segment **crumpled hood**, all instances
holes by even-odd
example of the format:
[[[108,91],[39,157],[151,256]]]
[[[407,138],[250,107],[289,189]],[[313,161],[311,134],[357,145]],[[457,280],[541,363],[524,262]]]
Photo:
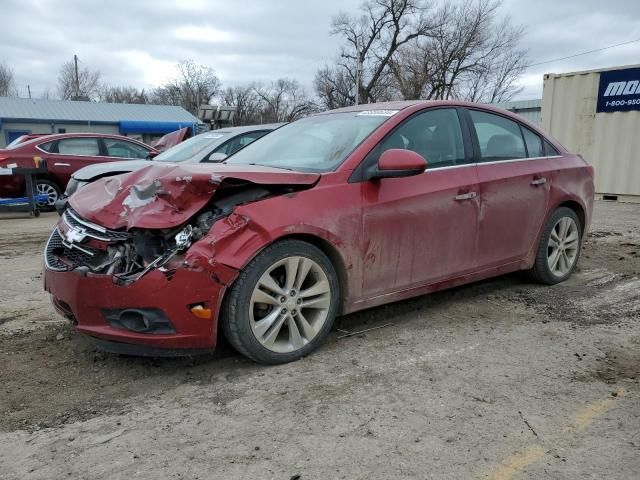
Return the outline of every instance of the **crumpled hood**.
[[[130,228],[173,228],[187,221],[209,201],[218,188],[225,183],[236,183],[244,181],[260,185],[313,185],[319,180],[320,174],[295,172],[270,167],[216,164],[157,165],[157,163],[131,173],[101,179],[87,186],[70,197],[69,202],[72,208],[86,220],[111,229]]]

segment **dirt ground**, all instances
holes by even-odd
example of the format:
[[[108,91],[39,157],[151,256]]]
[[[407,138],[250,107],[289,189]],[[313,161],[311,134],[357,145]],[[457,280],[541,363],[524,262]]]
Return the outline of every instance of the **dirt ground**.
[[[1,217],[0,227],[0,479],[165,479],[387,479],[391,478],[432,479],[638,479],[640,470],[640,205],[599,202],[577,273],[567,282],[550,288],[530,283],[520,275],[511,275],[342,317],[325,345],[311,357],[286,365],[266,368],[252,363],[223,345],[215,355],[185,359],[140,359],[99,353],[54,313],[41,286],[41,251],[56,214],[45,215],[38,219]],[[339,330],[358,331],[392,323],[385,327],[343,339]]]

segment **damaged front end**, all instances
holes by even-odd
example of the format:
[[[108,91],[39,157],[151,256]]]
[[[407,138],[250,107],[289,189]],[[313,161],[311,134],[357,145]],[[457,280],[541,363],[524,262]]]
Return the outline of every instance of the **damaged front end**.
[[[185,166],[150,166],[130,174],[99,180],[74,194],[46,244],[45,255],[44,289],[50,293],[55,309],[76,324],[77,330],[97,339],[103,349],[130,353],[134,345],[138,354],[185,354],[193,349],[210,350],[215,347],[218,316],[225,290],[239,273],[229,262],[219,262],[218,253],[228,251],[230,241],[250,226],[255,233],[262,230],[250,219],[233,211],[237,206],[311,187],[319,176],[258,167],[247,167],[243,170],[232,170],[223,165],[191,165]]]
[[[186,166],[164,165],[150,166],[130,174],[102,179],[74,194],[46,246],[45,259],[47,268],[53,271],[75,271],[79,274],[109,275],[117,285],[127,285],[140,279],[153,270],[159,270],[170,276],[182,264],[212,264],[211,258],[193,259],[188,263],[183,261],[186,251],[196,242],[206,236],[216,222],[230,216],[236,206],[310,187],[318,180],[319,175],[255,166],[232,169],[225,165],[199,165]],[[209,252],[199,251],[201,256],[213,255],[213,245]]]
[[[59,224],[50,237],[45,249],[45,260],[47,268],[54,271],[75,271],[81,274],[88,273],[111,276],[116,284],[127,285],[138,280],[152,270],[157,269],[170,276],[183,264],[184,254],[193,244],[204,237],[218,220],[228,217],[236,205],[258,200],[271,194],[270,190],[258,187],[245,188],[214,201],[187,223],[178,227],[154,229],[134,228],[128,230],[113,230],[85,220],[72,207],[65,210]]]

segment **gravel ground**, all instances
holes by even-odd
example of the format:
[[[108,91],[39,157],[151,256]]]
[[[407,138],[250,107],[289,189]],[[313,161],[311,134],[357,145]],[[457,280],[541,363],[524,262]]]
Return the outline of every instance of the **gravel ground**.
[[[569,281],[551,288],[530,283],[520,275],[511,275],[338,318],[337,329],[356,331],[392,324],[344,339],[336,328],[320,351],[302,361],[270,368],[254,365],[223,344],[214,355],[189,359],[141,359],[102,354],[55,315],[42,289],[40,252],[56,215],[44,215],[40,219],[0,217],[0,358],[0,479],[260,478],[265,479],[465,479],[469,478],[520,479],[638,479],[640,463],[640,205],[599,202],[578,271]]]

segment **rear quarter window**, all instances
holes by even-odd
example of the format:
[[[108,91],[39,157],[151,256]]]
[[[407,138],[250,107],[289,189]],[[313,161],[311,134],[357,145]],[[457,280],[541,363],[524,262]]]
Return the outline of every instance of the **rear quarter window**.
[[[544,142],[544,146],[545,156],[556,156],[560,155],[560,152],[550,143],[546,140]]]
[[[52,152],[53,151],[52,148],[56,142],[55,142],[51,141],[53,142],[48,142],[38,145],[38,149],[39,148],[44,151],[48,152]]]
[[[541,137],[527,128],[523,126],[521,126],[522,131],[525,141],[529,158],[541,157],[545,156],[544,151],[543,145]]]

